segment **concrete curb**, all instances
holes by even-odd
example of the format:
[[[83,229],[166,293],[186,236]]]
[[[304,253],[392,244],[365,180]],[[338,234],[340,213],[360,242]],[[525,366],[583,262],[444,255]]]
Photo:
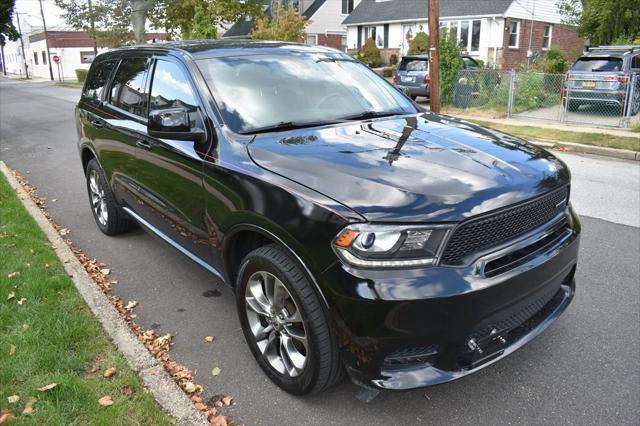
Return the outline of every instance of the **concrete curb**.
[[[10,185],[16,192],[23,205],[44,232],[78,291],[129,364],[148,388],[155,399],[164,410],[176,419],[178,425],[209,425],[204,416],[196,409],[191,401],[153,356],[148,351],[131,330],[107,297],[96,284],[52,225],[14,177],[4,162],[0,160],[0,170],[7,179]]]
[[[564,148],[568,151],[582,153],[597,155],[627,160],[640,161],[640,152],[628,150],[593,146],[568,142],[544,141],[530,141],[532,144],[547,148],[552,148],[555,146],[560,146]]]

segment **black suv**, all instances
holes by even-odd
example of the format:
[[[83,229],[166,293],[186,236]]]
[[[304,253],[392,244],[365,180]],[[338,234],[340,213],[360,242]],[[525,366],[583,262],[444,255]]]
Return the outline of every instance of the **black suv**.
[[[569,111],[577,111],[580,106],[590,104],[616,106],[622,114],[635,115],[640,111],[640,46],[603,46],[592,48],[577,60],[567,74],[567,81],[564,92],[565,103]]]
[[[445,116],[426,113],[369,68],[337,50],[276,42],[206,41],[132,47],[100,54],[92,64],[76,113],[80,152],[92,210],[98,227],[108,236],[124,232],[136,222],[230,285],[236,294],[239,317],[249,348],[266,374],[279,386],[295,395],[322,390],[336,382],[345,370],[355,383],[386,389],[408,389],[450,381],[488,366],[529,342],[558,318],[574,295],[580,224],[569,203],[570,175],[566,166],[551,154],[514,137]]]

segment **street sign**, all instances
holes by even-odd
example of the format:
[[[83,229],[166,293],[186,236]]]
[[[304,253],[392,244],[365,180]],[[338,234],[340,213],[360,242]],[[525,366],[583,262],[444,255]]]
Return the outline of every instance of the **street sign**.
[[[56,55],[55,54],[52,58],[52,59],[57,65],[60,61],[60,57]]]

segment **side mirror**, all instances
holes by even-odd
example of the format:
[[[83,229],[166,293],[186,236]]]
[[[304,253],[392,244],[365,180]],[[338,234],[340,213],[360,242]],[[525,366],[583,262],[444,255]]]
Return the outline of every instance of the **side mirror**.
[[[189,112],[184,108],[168,108],[166,109],[154,110],[150,111],[148,121],[147,129],[150,136],[163,139],[199,141],[204,135],[204,131],[200,129],[192,129],[190,125]]]

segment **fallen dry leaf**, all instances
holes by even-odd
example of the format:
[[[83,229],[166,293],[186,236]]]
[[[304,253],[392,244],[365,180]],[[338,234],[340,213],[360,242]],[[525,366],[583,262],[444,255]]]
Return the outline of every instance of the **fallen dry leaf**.
[[[424,394],[425,400],[426,398],[429,402],[431,399],[431,398],[429,394],[425,392]]]
[[[57,202],[57,200],[58,199],[54,198],[50,201],[55,202]]]
[[[23,324],[22,324],[21,328],[23,328],[21,329],[25,331],[29,328],[29,324],[25,324],[27,323]]]
[[[197,410],[202,411],[206,409],[207,407],[204,403],[200,402],[196,403],[194,405]]]
[[[105,395],[98,400],[98,403],[103,406],[109,406],[113,405],[113,401],[111,397],[109,395]]]
[[[10,344],[9,356],[10,355],[14,355],[16,352],[16,346],[12,344]]]
[[[232,397],[227,395],[222,398],[222,402],[225,406],[229,406],[231,403],[233,399]]]
[[[125,309],[131,309],[135,308],[138,304],[138,302],[134,300],[130,301],[129,301],[125,307]]]
[[[205,340],[205,341],[210,343],[214,341],[214,336],[206,336],[204,340]]]
[[[217,376],[221,373],[221,369],[219,367],[215,367],[214,369],[213,367],[212,374],[213,376]]]
[[[102,268],[101,270],[100,268],[100,273],[104,275],[105,275],[105,276],[110,274],[110,269],[106,268]]]
[[[0,412],[0,425],[8,424],[10,422],[16,419],[16,418],[12,410],[8,409],[2,409]]]
[[[127,385],[122,386],[121,390],[123,394],[129,396],[133,394],[133,390],[132,386],[127,384]]]
[[[55,383],[51,383],[39,388],[38,387],[38,391],[43,392],[50,390],[56,387],[58,385]]]
[[[17,403],[20,399],[19,395],[12,395],[7,398],[7,399],[10,404],[12,404]]]
[[[13,292],[10,292],[7,296],[7,300],[11,300],[11,299],[15,298],[15,292],[11,291]]]
[[[28,300],[24,297],[22,297],[16,302],[20,305],[24,305],[27,301]]]
[[[35,410],[34,405],[37,400],[35,397],[29,396],[26,402],[25,407],[22,412],[22,415],[29,415],[35,412]]]
[[[61,234],[59,235],[65,236],[69,234],[70,232],[71,231],[67,228],[63,228],[61,229],[60,229],[59,233]]]
[[[184,382],[183,387],[184,391],[190,394],[193,393],[202,392],[203,388],[199,385],[194,384],[194,383],[190,381],[185,383]]]
[[[103,377],[108,378],[109,378],[115,375],[117,371],[118,370],[114,367],[110,367],[112,368],[108,368],[103,374]]]
[[[215,416],[216,415],[209,417],[209,421],[212,426],[228,426],[228,423],[225,416],[221,415]]]
[[[18,278],[16,277],[20,276],[20,272],[12,272],[7,275],[7,278],[9,279]]]

